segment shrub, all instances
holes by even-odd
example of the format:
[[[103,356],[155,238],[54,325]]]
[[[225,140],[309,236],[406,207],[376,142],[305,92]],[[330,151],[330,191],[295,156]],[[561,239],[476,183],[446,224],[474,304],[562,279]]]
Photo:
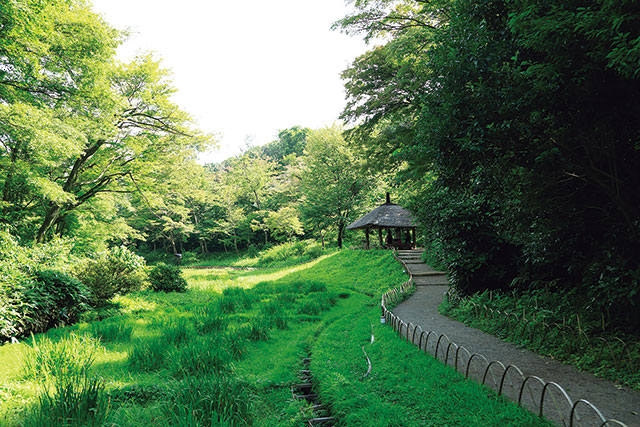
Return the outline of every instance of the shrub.
[[[49,243],[35,246],[21,246],[16,239],[4,230],[0,230],[0,343],[14,337],[19,337],[29,333],[42,331],[51,325],[67,324],[73,322],[84,307],[82,299],[87,296],[86,290],[63,274],[69,267],[70,242],[59,239],[55,239]],[[56,269],[56,273],[45,274],[41,278],[37,270],[48,270]],[[69,292],[68,300],[61,292],[57,292],[58,286]]]
[[[95,306],[103,306],[117,294],[124,294],[141,288],[146,280],[145,268],[145,262],[143,258],[133,253],[125,247],[121,246],[112,248],[105,252],[99,254],[97,258],[85,261],[78,269],[76,273],[80,279],[91,291],[92,296],[91,303]]]
[[[152,290],[157,292],[161,291],[166,292],[185,292],[187,284],[185,279],[182,276],[182,271],[177,267],[163,263],[159,263],[153,267],[149,274],[149,279]]]
[[[68,325],[76,322],[81,314],[88,308],[88,304],[90,292],[83,284],[76,279],[62,272],[53,270],[45,270],[35,272],[33,281],[28,281],[22,284],[21,295],[26,306],[24,310],[27,319],[26,332],[42,332],[54,327]]]

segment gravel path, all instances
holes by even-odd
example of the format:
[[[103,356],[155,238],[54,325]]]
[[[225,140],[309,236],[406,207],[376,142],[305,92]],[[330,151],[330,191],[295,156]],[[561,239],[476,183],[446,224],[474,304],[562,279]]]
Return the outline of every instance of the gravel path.
[[[415,293],[392,311],[407,323],[411,322],[426,331],[435,331],[438,335],[444,333],[453,342],[468,349],[472,353],[480,353],[490,361],[499,360],[506,366],[515,365],[521,369],[525,376],[535,375],[549,382],[556,382],[563,387],[574,402],[580,399],[585,399],[594,404],[607,418],[612,418],[623,422],[630,426],[640,426],[640,393],[580,371],[573,367],[515,346],[490,335],[439,314],[437,307],[442,301],[448,286],[418,286]],[[563,423],[555,417],[547,415],[552,420]],[[595,425],[588,423],[584,425]]]

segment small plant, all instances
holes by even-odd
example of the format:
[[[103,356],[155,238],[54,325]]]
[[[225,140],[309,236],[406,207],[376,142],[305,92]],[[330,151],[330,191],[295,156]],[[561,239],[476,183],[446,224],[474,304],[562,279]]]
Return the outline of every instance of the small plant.
[[[186,281],[182,276],[182,271],[177,267],[163,263],[159,263],[153,267],[149,274],[149,279],[152,290],[157,292],[161,291],[166,292],[185,292],[187,285]]]

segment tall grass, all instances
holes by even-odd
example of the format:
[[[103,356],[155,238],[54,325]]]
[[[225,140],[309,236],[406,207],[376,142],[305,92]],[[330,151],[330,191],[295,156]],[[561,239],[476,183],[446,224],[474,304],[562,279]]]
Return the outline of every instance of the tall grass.
[[[167,417],[163,424],[167,426],[227,426],[231,427],[252,425],[251,405],[252,395],[250,387],[246,384],[232,377],[215,375],[203,377],[187,377],[176,387],[176,391],[171,400],[165,403],[163,410]]]
[[[133,330],[133,326],[127,323],[126,319],[120,318],[113,318],[91,323],[89,329],[92,335],[104,343],[119,342],[130,340]]]
[[[186,344],[171,350],[168,359],[169,360],[171,373],[176,376],[183,377],[197,377],[214,373],[219,374],[231,371],[231,365],[232,355],[227,347],[223,338],[218,336],[211,336],[209,337],[199,337],[191,341]]]
[[[38,397],[35,405],[27,411],[23,427],[91,427],[102,425],[108,416],[110,403],[105,391],[104,381],[94,378],[90,378],[85,375],[81,378],[71,379],[65,382],[56,382],[52,391],[47,385]]]
[[[25,353],[23,361],[23,373],[25,378],[38,380],[42,382],[50,380],[60,383],[67,383],[71,380],[84,377],[89,371],[101,346],[98,341],[91,337],[72,334],[55,340],[43,335],[38,339],[32,337],[29,350]]]
[[[255,296],[250,291],[240,288],[226,288],[223,292],[220,302],[220,310],[224,313],[234,313],[238,311],[250,310],[255,300]]]

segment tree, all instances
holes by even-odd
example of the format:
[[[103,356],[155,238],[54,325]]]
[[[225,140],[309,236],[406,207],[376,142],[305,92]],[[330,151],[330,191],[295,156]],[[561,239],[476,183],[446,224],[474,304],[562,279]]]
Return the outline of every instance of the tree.
[[[303,128],[295,125],[294,127],[279,131],[277,140],[265,145],[263,149],[264,155],[273,159],[283,164],[287,164],[291,163],[292,156],[295,157],[302,155],[306,144],[306,140],[310,130],[307,128]]]
[[[241,197],[246,197],[253,200],[253,205],[256,210],[262,210],[262,198],[266,193],[273,177],[275,174],[274,165],[271,161],[258,157],[253,157],[245,155],[235,159],[230,162],[227,172],[229,176],[230,182],[237,190]]]
[[[296,209],[287,205],[275,212],[273,211],[269,212],[265,220],[265,225],[276,239],[290,241],[294,235],[303,235],[303,226],[299,219],[298,213]]]
[[[337,244],[341,249],[345,227],[357,212],[364,198],[367,191],[372,186],[372,180],[362,173],[362,162],[348,146],[344,140],[341,128],[335,126],[312,131],[309,136],[303,159],[304,166],[301,171],[301,190],[304,196],[301,208],[303,215],[307,220],[322,228],[333,227],[337,230]]]
[[[428,173],[436,179],[416,194],[411,204],[433,239],[441,239],[444,256],[457,287],[467,293],[492,287],[507,288],[516,283],[542,283],[565,289],[579,288],[589,298],[591,307],[599,306],[603,312],[616,312],[628,325],[640,302],[638,252],[640,248],[640,197],[635,190],[640,183],[637,119],[640,95],[638,31],[639,12],[632,2],[602,0],[586,4],[570,1],[487,1],[455,0],[443,2],[365,0],[356,4],[359,12],[341,22],[348,30],[387,37],[386,45],[362,57],[345,73],[351,103],[344,114],[353,121],[363,123],[358,129],[371,153],[394,154],[395,165],[406,164],[405,176],[418,182]],[[415,64],[422,88],[399,84],[399,72]],[[408,87],[414,102],[410,109],[389,109]],[[390,132],[406,118],[411,133]],[[389,25],[395,13],[401,25]]]

